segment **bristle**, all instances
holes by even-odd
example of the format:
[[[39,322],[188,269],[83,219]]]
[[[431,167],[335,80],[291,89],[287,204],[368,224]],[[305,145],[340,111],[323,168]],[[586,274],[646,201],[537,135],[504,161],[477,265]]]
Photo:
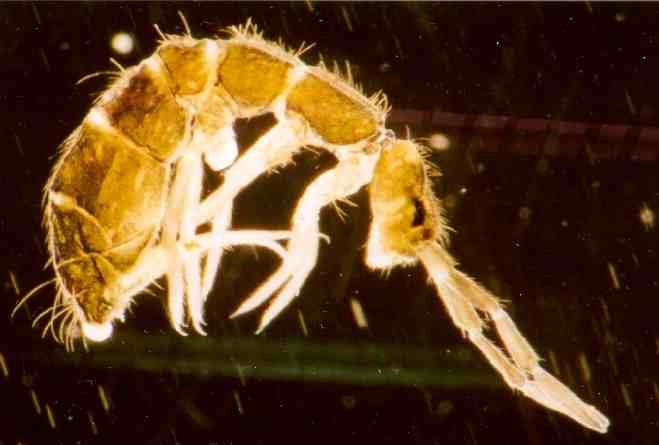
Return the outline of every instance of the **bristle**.
[[[192,37],[192,35],[190,27],[188,22],[183,13],[179,10],[178,9],[177,13],[184,27],[187,36]]]

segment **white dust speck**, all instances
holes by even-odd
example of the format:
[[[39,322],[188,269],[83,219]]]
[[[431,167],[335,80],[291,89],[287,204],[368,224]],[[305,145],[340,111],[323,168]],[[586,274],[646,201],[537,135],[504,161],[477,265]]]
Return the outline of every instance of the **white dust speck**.
[[[125,32],[119,32],[114,34],[111,40],[111,46],[114,51],[119,54],[124,55],[130,54],[134,48],[134,41],[133,37],[129,34]]]
[[[440,151],[444,151],[450,148],[451,143],[449,138],[445,135],[441,133],[434,133],[429,137],[428,142],[431,147],[436,150]]]

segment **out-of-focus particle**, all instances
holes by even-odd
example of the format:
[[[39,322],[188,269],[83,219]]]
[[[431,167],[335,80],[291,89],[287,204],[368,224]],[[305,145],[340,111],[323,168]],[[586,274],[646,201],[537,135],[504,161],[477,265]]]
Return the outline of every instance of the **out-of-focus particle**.
[[[646,203],[643,203],[640,209],[639,215],[639,219],[647,231],[654,229],[655,221],[655,215],[653,210],[648,207]]]
[[[609,262],[608,261],[607,265],[610,277],[613,285],[616,290],[620,289],[620,283],[614,265]]]
[[[529,221],[532,213],[532,210],[528,207],[524,206],[520,208],[519,213],[519,218],[524,221],[527,222]]]
[[[450,139],[445,135],[441,133],[434,133],[429,137],[428,142],[431,148],[440,151],[444,151],[449,149],[451,144],[450,143]]]
[[[31,399],[37,415],[40,415],[42,411],[40,403],[37,395],[33,388],[30,392]]]
[[[607,303],[602,299],[600,297],[600,301],[602,306],[603,314],[603,318],[604,322],[608,324],[609,323],[611,322],[611,319]]]
[[[51,408],[47,403],[45,406],[45,410],[47,415],[48,421],[49,424],[52,429],[56,429],[56,424],[55,420],[54,415]]]
[[[21,156],[25,156],[21,141],[21,139],[18,134],[14,133],[14,136],[15,144]]]
[[[352,313],[358,327],[362,329],[366,329],[369,325],[362,307],[359,301],[351,297],[350,302]]]
[[[592,376],[588,361],[586,355],[582,352],[581,351],[578,357],[579,365],[582,375],[583,378],[585,382],[590,382]]]
[[[32,8],[33,14],[38,25],[41,25],[41,18],[38,10],[35,4],[33,3],[31,4]]]
[[[307,327],[303,313],[299,310],[298,311],[298,318],[302,331],[305,336],[308,336],[308,331]]]
[[[537,174],[542,175],[544,175],[548,173],[549,169],[549,163],[546,158],[545,160],[544,158],[539,160],[536,166],[536,170]]]
[[[90,425],[92,432],[94,435],[98,435],[98,429],[95,420],[91,411],[88,411],[87,413]]]
[[[444,202],[443,203],[446,208],[451,209],[455,207],[456,203],[456,198],[453,194],[449,194],[444,198]]]
[[[616,341],[615,337],[608,331],[606,337],[606,342],[608,346],[607,349],[607,355],[609,363],[609,367],[610,367],[614,376],[619,376],[619,368],[616,356],[615,349],[614,345]]]
[[[341,401],[343,406],[348,409],[352,409],[356,404],[357,400],[354,396],[350,395],[345,395],[341,397]]]
[[[549,350],[548,354],[550,363],[551,363],[552,369],[555,374],[560,377],[561,376],[561,372],[559,367],[557,358],[555,353],[553,350]]]
[[[624,383],[620,383],[620,387],[622,396],[626,406],[627,406],[630,411],[633,411],[633,406],[632,399],[626,384]]]
[[[243,371],[243,367],[240,363],[236,363],[236,371],[238,375],[240,382],[243,387],[246,386],[247,382],[245,375]]]
[[[102,385],[98,385],[98,391],[101,402],[103,408],[106,413],[109,412],[110,404],[104,389]]]
[[[443,400],[438,403],[436,410],[437,415],[441,416],[445,416],[449,414],[453,411],[454,407],[453,403],[451,401],[447,400]]]
[[[111,46],[114,51],[119,54],[124,55],[130,54],[134,48],[134,41],[133,37],[129,34],[125,32],[119,32],[114,34],[111,40]]]
[[[353,31],[353,27],[351,22],[350,15],[346,8],[345,7],[341,7],[341,10],[344,20],[349,31],[351,32]]]
[[[44,66],[47,72],[50,72],[50,64],[46,53],[44,49],[42,47],[39,52],[41,56],[41,58],[44,64]]]
[[[636,107],[635,107],[628,89],[625,89],[625,96],[629,110],[632,115],[636,115]]]
[[[236,405],[238,411],[240,415],[244,414],[244,411],[239,392],[237,390],[233,390],[233,395]]]
[[[7,378],[9,375],[9,371],[4,357],[2,353],[0,353],[0,370],[1,370],[4,377]]]
[[[9,273],[10,281],[14,291],[17,296],[22,294],[21,293],[15,274],[10,269]]]

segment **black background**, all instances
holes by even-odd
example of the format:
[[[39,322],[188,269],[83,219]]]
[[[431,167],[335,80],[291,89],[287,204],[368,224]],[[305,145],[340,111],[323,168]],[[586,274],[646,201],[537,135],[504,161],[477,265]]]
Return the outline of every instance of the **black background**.
[[[454,232],[451,249],[465,270],[509,301],[512,316],[546,361],[546,367],[610,417],[613,426],[607,435],[597,435],[512,393],[452,325],[420,269],[397,270],[386,277],[368,272],[360,262],[369,219],[366,194],[358,193],[344,223],[331,208],[323,213],[322,230],[332,237],[299,299],[260,337],[251,336],[259,314],[228,321],[229,312],[277,265],[267,253],[237,248],[229,255],[207,307],[208,337],[178,337],[167,325],[159,289],[142,297],[110,342],[70,354],[29,324],[52,300],[52,287],[41,292],[10,321],[9,315],[19,295],[50,277],[40,224],[40,197],[58,145],[79,123],[106,82],[101,76],[75,86],[85,74],[114,69],[110,56],[127,66],[137,63],[156,49],[158,36],[152,24],[171,34],[185,31],[176,11],[184,13],[196,37],[207,37],[252,17],[270,39],[280,38],[291,46],[316,42],[304,61],[316,64],[319,54],[333,60],[351,60],[354,75],[367,92],[386,91],[395,114],[400,110],[495,115],[628,126],[630,133],[657,125],[659,106],[659,10],[657,4],[571,3],[567,4],[293,3],[176,3],[8,3],[0,4],[0,128],[4,148],[0,171],[2,248],[0,318],[0,356],[9,375],[0,374],[0,444],[75,443],[218,444],[291,443],[532,443],[655,444],[659,433],[657,234],[640,221],[641,206],[658,209],[656,146],[647,146],[644,161],[634,157],[634,137],[610,143],[610,157],[589,157],[589,139],[578,140],[569,156],[556,156],[545,150],[550,133],[535,139],[510,131],[483,136],[475,129],[442,129],[427,121],[397,119],[395,129],[421,138],[440,130],[452,136],[452,149],[432,156],[444,173],[434,187],[445,203]],[[284,228],[305,183],[333,162],[328,155],[308,152],[296,158],[296,165],[259,180],[238,199],[236,213],[237,226]],[[271,122],[259,119],[238,123],[241,146],[247,147]],[[137,47],[128,57],[113,53],[109,41],[119,30],[133,34]],[[350,311],[350,298],[359,300],[369,320],[368,330],[358,329]],[[587,360],[592,378],[584,379],[583,362]],[[99,392],[110,400],[105,409]],[[300,327],[302,314],[309,335]]]

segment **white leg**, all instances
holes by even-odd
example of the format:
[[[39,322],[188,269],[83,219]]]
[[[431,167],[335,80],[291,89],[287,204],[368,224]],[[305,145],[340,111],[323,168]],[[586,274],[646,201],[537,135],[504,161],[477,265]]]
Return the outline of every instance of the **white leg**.
[[[204,328],[204,302],[202,296],[200,258],[199,254],[183,262],[183,272],[185,279],[185,284],[186,304],[191,324],[198,334],[206,335]]]
[[[274,299],[265,311],[262,316],[256,331],[257,334],[263,331],[299,294],[308,276],[315,266],[318,257],[320,234],[317,228],[315,233],[310,233],[307,235],[316,237],[312,240],[306,240],[307,246],[299,246],[302,248],[297,252],[304,252],[304,256],[300,257],[300,262],[294,270],[290,279]]]
[[[168,315],[171,324],[175,331],[181,335],[185,336],[188,334],[182,329],[185,325],[184,318],[184,313],[185,304],[184,299],[185,293],[184,289],[183,264],[178,253],[172,253],[176,250],[170,250],[168,262],[169,267],[166,275],[168,298]]]
[[[180,335],[185,335],[183,330],[186,298],[190,307],[190,303],[195,297],[191,295],[189,285],[195,286],[195,279],[190,277],[195,271],[194,261],[198,263],[198,259],[190,259],[184,263],[179,241],[194,236],[195,229],[192,211],[198,203],[201,191],[201,162],[200,155],[192,153],[186,153],[178,161],[174,178],[171,188],[162,231],[162,246],[168,253],[166,278],[168,286],[168,316],[173,327]],[[198,323],[200,314],[196,314],[192,318]],[[192,302],[192,307],[198,309],[196,303]],[[198,277],[201,271],[196,271]]]
[[[217,237],[226,232],[231,223],[233,201],[240,192],[255,179],[272,168],[290,161],[293,155],[302,145],[297,124],[293,121],[283,121],[278,123],[265,134],[258,139],[249,150],[234,163],[236,151],[235,136],[232,129],[226,129],[225,134],[217,141],[230,146],[227,148],[214,150],[204,149],[206,162],[213,168],[218,170],[228,165],[223,184],[203,201],[194,215],[193,225],[197,226],[211,221],[211,237]],[[215,281],[222,255],[222,249],[218,246],[208,249],[201,274],[201,302],[205,301]],[[244,244],[263,244],[264,238],[260,237]],[[274,248],[271,242],[268,247]]]
[[[167,276],[169,291],[169,313],[172,324],[177,332],[181,333],[184,320],[183,296],[185,301],[192,326],[196,331],[203,334],[203,305],[215,279],[222,252],[220,244],[198,254],[187,251],[185,261],[181,259],[182,251],[174,248],[176,242],[184,244],[195,237],[197,225],[196,218],[202,191],[203,169],[202,154],[210,167],[218,171],[230,165],[235,161],[238,151],[233,127],[229,123],[226,127],[212,134],[196,132],[190,145],[177,163],[177,169],[166,214],[163,241],[163,246],[171,246],[170,267]],[[219,216],[212,221],[212,234],[216,236],[227,230],[231,219],[231,204],[220,210]]]
[[[212,276],[200,273],[200,260],[204,253],[208,255],[214,252],[221,253],[226,246],[239,245],[258,245],[269,248],[284,260],[287,254],[285,250],[276,241],[290,238],[290,231],[271,231],[241,230],[239,231],[221,231],[197,236],[192,235],[183,246],[195,246],[195,249],[187,249],[183,265],[185,273],[187,305],[192,325],[197,332],[205,335],[203,313],[204,297],[208,294],[202,293],[202,279],[213,279],[212,284],[217,271],[212,269]],[[209,259],[207,256],[205,265],[207,268]]]
[[[195,217],[195,222],[197,226],[210,221],[222,212],[227,206],[232,204],[238,194],[255,179],[270,170],[278,166],[289,162],[296,151],[300,149],[304,142],[300,135],[301,130],[294,120],[279,122],[260,138],[234,163],[225,171],[223,184],[202,202]]]
[[[230,124],[212,134],[200,133],[196,134],[192,144],[198,152],[204,153],[205,162],[214,172],[220,172],[234,163],[238,155],[238,149],[235,133],[233,129],[233,118]],[[211,248],[204,256],[201,278],[202,305],[205,301],[214,283],[219,270],[222,253],[220,246]],[[232,202],[221,209],[219,215],[211,220],[211,232],[215,235],[227,230],[231,224]]]
[[[322,174],[307,187],[297,206],[292,219],[292,236],[287,248],[288,256],[278,270],[249,297],[241,305],[231,316],[234,317],[249,311],[264,303],[283,285],[283,288],[262,316],[257,332],[261,332],[298,294],[317,260],[321,235],[319,229],[319,215],[322,208],[336,200],[341,199],[353,194],[370,181],[378,154],[353,153],[338,162],[336,167]]]
[[[562,413],[589,428],[599,432],[606,432],[610,421],[595,408],[579,399],[572,391],[540,367],[538,356],[502,308],[497,299],[465,274],[455,269],[455,262],[439,244],[427,244],[419,249],[418,255],[438,289],[438,293],[454,323],[476,346],[501,375],[509,386],[522,392],[528,397],[549,408]],[[483,335],[484,322],[476,310],[486,313],[493,321],[510,358]]]
[[[260,246],[271,250],[283,259],[287,256],[286,250],[279,244],[275,241],[290,239],[292,232],[283,230],[231,230],[218,234],[208,233],[197,235],[182,246],[189,252],[201,251],[203,253],[216,247],[224,248],[236,245],[249,245]]]
[[[179,238],[179,243],[185,243],[196,235],[196,227],[194,223],[194,212],[199,204],[202,190],[203,168],[203,163],[200,155],[186,154],[179,161],[178,169],[185,183],[181,207]],[[185,282],[185,300],[192,327],[200,334],[205,334],[203,327],[203,301],[201,283],[201,255],[188,254],[182,263]]]
[[[170,315],[176,330],[180,332],[184,316],[181,298],[183,294],[192,326],[198,333],[204,334],[203,323],[204,325],[203,309],[206,293],[203,288],[205,284],[210,289],[214,281],[221,256],[222,246],[237,244],[265,245],[281,255],[283,250],[275,240],[288,236],[288,232],[243,231],[229,235],[227,229],[231,219],[231,204],[221,211],[216,224],[207,239],[216,239],[216,245],[205,244],[208,250],[200,251],[189,250],[185,252],[182,247],[196,239],[195,212],[198,207],[202,188],[203,164],[200,155],[187,153],[179,159],[172,194],[172,212],[178,212],[170,217],[173,222],[168,226],[173,230],[178,223],[178,241],[171,255],[171,267],[167,275],[170,288]],[[202,258],[207,255],[205,266],[203,273],[201,268]],[[168,234],[167,242],[171,242],[174,234]]]
[[[242,231],[229,231],[224,233],[218,238],[208,234],[197,235],[184,243],[175,243],[176,248],[180,250],[179,258],[185,263],[189,255],[198,255],[203,254],[210,249],[219,246],[223,248],[236,245],[256,245],[270,249],[282,258],[286,257],[287,253],[277,241],[290,238],[290,231],[275,231],[246,230]],[[153,247],[144,252],[136,264],[131,269],[124,272],[120,278],[119,283],[128,300],[169,271],[169,267],[171,247],[160,244]]]
[[[220,266],[223,249],[218,246],[208,250],[204,262],[202,274],[202,292],[203,300],[205,301],[213,286]],[[221,237],[221,234],[227,231],[231,223],[233,207],[233,202],[229,202],[220,212],[218,216],[211,221],[211,235],[218,238]]]
[[[170,322],[180,334],[186,335],[182,328],[184,318],[186,279],[190,283],[189,279],[183,275],[186,265],[198,263],[198,258],[212,248],[239,245],[262,246],[285,258],[286,252],[277,241],[290,238],[290,231],[268,231],[246,230],[224,232],[218,238],[208,234],[196,235],[187,241],[163,242],[145,249],[134,265],[119,276],[115,293],[121,296],[121,300],[116,304],[112,314],[107,318],[111,321],[104,325],[84,322],[84,317],[73,313],[75,307],[63,300],[75,297],[65,293],[63,289],[59,289],[53,306],[45,311],[34,320],[34,324],[44,317],[51,314],[51,321],[45,328],[52,328],[55,322],[54,317],[67,317],[67,323],[60,325],[59,335],[65,334],[65,340],[69,348],[75,331],[73,322],[83,320],[79,326],[87,339],[101,342],[112,334],[112,324],[114,320],[123,320],[126,308],[130,305],[133,297],[165,274],[168,282],[168,302],[167,311]],[[163,230],[163,238],[171,240],[172,236],[168,231],[175,232],[169,225],[167,230]],[[22,300],[21,304],[49,282],[36,288]],[[60,267],[69,262],[77,262],[79,258],[73,258],[54,266]],[[196,273],[187,272],[192,279],[200,275]],[[188,289],[195,288],[195,284],[188,284]]]

